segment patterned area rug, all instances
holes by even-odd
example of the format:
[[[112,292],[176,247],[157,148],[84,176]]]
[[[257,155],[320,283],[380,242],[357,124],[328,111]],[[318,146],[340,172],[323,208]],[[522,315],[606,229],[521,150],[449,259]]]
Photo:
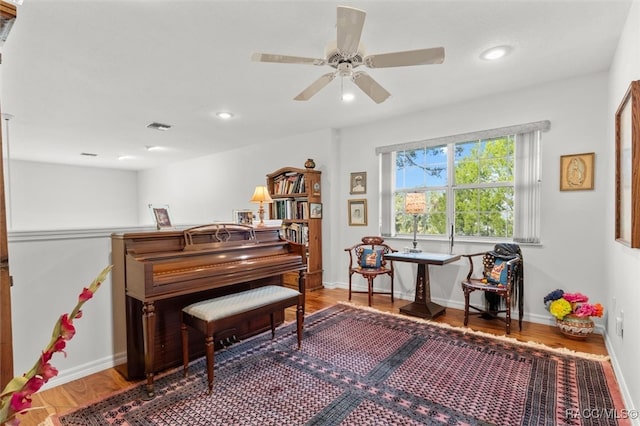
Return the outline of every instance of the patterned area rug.
[[[340,304],[306,317],[302,352],[296,350],[295,323],[278,328],[274,341],[265,333],[216,352],[214,392],[208,396],[204,358],[190,365],[190,375],[185,379],[180,368],[157,377],[155,384],[157,397],[150,401],[143,401],[144,385],[120,393],[54,420],[58,425],[294,425],[408,425],[431,424],[466,425],[528,425],[629,424],[620,418],[622,399],[609,362],[518,343],[509,339],[499,339],[466,330],[440,326],[406,317]]]

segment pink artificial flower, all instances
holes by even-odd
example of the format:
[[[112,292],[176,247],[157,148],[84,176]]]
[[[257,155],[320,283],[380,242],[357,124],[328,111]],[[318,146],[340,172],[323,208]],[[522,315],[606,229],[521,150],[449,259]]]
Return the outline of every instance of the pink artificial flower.
[[[584,303],[576,308],[574,312],[575,315],[579,317],[585,317],[589,316],[594,315],[595,311],[592,305],[587,303]]]
[[[36,376],[31,377],[23,387],[24,391],[29,393],[30,394],[36,393],[44,384],[45,382],[42,378],[36,375]]]
[[[75,319],[81,318],[83,314],[82,310],[78,310],[78,312],[76,314]]]
[[[57,340],[54,344],[52,349],[54,353],[55,352],[63,352],[64,354],[64,348],[66,347],[66,343],[64,338],[63,336],[59,336]]]
[[[73,325],[72,321],[68,319],[68,314],[64,314],[61,318],[60,325],[61,333],[61,337],[65,340],[70,340],[75,334],[75,328]]]
[[[10,405],[11,410],[15,412],[21,412],[31,407],[31,401],[30,394],[26,391],[19,391],[21,392],[16,392],[12,395]]]
[[[48,380],[58,375],[58,370],[49,363],[48,362],[40,365],[38,372],[42,377],[44,381],[44,382],[48,382]]]
[[[82,302],[84,302],[92,298],[93,296],[93,292],[87,288],[83,288],[83,289],[79,297],[79,301]]]
[[[574,293],[565,293],[562,297],[570,303],[583,303],[588,301],[588,297],[581,293],[578,292]]]

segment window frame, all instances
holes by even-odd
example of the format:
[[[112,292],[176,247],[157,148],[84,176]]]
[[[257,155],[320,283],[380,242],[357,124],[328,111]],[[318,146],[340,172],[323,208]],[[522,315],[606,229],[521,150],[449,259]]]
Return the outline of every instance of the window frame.
[[[437,138],[378,147],[376,149],[379,159],[381,183],[380,190],[380,232],[381,236],[405,238],[405,234],[395,234],[394,194],[395,190],[395,152],[405,151],[479,140],[491,139],[515,134],[514,171],[513,183],[504,185],[514,187],[514,206],[513,219],[514,225],[513,238],[476,236],[462,236],[464,240],[493,241],[512,241],[520,243],[540,243],[540,151],[541,133],[550,130],[550,121],[541,121]],[[447,229],[450,229],[455,218],[454,205],[454,188],[460,189],[453,180],[454,169],[453,164],[455,155],[447,153],[448,165],[447,202]],[[449,235],[435,234],[420,234],[421,238],[447,239]],[[494,188],[498,182],[488,184]],[[428,189],[435,190],[436,186]]]

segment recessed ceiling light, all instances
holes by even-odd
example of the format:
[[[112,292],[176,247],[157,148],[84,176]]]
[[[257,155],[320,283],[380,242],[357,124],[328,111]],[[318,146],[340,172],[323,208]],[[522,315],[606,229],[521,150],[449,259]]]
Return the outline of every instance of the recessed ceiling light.
[[[165,147],[159,146],[145,146],[146,150],[151,152],[152,151],[162,151],[166,149]]]
[[[350,102],[354,100],[355,98],[354,94],[352,93],[343,93],[342,96],[341,100],[344,102]]]
[[[221,119],[226,120],[233,118],[234,114],[230,112],[222,111],[224,112],[220,112],[216,113],[216,116]]]
[[[118,157],[118,160],[122,160],[120,161],[126,160],[130,160],[135,158],[134,156],[128,155],[122,155]]]
[[[480,58],[486,60],[496,60],[501,58],[509,54],[513,47],[506,45],[499,46],[493,47],[481,53]]]

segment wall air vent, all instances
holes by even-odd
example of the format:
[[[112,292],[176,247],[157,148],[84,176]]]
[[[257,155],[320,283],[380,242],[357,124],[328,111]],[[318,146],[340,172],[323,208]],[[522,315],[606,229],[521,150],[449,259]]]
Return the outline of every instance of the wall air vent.
[[[146,126],[148,128],[163,131],[165,131],[171,128],[172,126],[170,125],[156,122],[152,122]]]

